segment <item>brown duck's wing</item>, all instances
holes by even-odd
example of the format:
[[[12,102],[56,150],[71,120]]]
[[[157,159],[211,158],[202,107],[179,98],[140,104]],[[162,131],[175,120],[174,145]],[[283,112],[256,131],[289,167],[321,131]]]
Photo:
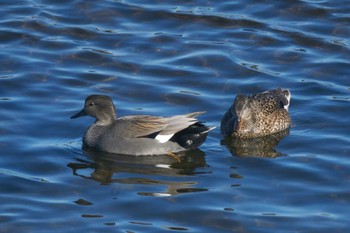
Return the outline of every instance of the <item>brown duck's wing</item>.
[[[290,103],[291,93],[288,89],[282,90],[280,87],[278,90],[278,94],[281,99],[282,103],[283,103],[283,107],[287,110],[288,110]]]
[[[117,121],[111,130],[115,133],[117,133],[120,137],[133,138],[144,137],[151,134],[156,133],[161,131],[168,126],[167,122],[164,119],[166,118],[144,115],[139,115],[135,116],[127,116],[118,118]]]
[[[254,111],[259,112],[264,115],[267,116],[274,113],[276,111],[280,111],[278,110],[284,109],[284,106],[288,105],[289,101],[286,97],[284,93],[281,89],[274,89],[276,90],[272,90],[256,94],[251,96],[250,99],[250,105],[253,110]]]

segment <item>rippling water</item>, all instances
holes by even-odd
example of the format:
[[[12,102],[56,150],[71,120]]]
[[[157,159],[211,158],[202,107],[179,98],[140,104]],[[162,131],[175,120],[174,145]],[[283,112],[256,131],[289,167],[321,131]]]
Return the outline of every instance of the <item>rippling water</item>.
[[[349,66],[350,10],[348,1],[307,0],[303,1],[185,1],[90,1],[15,0],[0,3],[0,106],[1,194],[0,232],[242,232],[346,232],[349,227],[350,178],[349,139],[350,124],[348,114],[350,98]],[[200,118],[209,125],[219,126],[221,118],[237,94],[251,94],[276,87],[288,88],[292,91],[291,115],[294,122],[288,136],[270,141],[267,151],[241,151],[221,136],[218,128],[210,133],[206,142],[198,150],[187,152],[180,162],[168,156],[133,157],[83,152],[81,148],[81,135],[93,120],[88,118],[74,121],[68,118],[82,107],[85,96],[94,93],[107,94],[113,98],[120,115],[137,114],[169,115],[203,110],[208,112]]]

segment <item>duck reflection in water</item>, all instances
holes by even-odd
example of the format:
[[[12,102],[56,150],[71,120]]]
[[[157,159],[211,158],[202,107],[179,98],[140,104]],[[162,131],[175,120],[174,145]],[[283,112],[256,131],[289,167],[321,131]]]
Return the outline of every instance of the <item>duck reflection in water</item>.
[[[254,138],[248,138],[226,137],[221,142],[222,145],[226,145],[232,155],[235,155],[245,157],[251,156],[262,157],[274,158],[280,156],[285,156],[285,154],[277,151],[276,152],[275,148],[281,140],[285,137],[289,135],[291,129],[287,129],[270,135]]]
[[[225,114],[221,121],[221,132],[227,138],[221,142],[228,146],[231,152],[240,156],[246,156],[251,155],[269,157],[275,157],[283,154],[277,152],[273,149],[279,142],[283,138],[288,135],[291,123],[291,119],[288,110],[290,103],[291,94],[289,90],[279,88],[248,96],[242,95],[237,95],[232,105]]]
[[[129,184],[156,185],[167,187],[164,191],[155,193],[146,191],[137,193],[140,195],[159,196],[170,196],[182,193],[204,191],[208,191],[205,189],[199,189],[194,187],[198,182],[189,180],[179,182],[177,181],[168,181],[162,177],[179,177],[192,175],[196,173],[196,168],[201,167],[206,167],[205,153],[198,149],[182,152],[180,160],[167,155],[141,156],[130,156],[122,154],[113,154],[94,150],[90,148],[83,147],[85,153],[88,159],[76,159],[77,162],[66,165],[73,170],[73,175],[79,176],[87,179],[91,179],[104,184],[118,183]],[[92,170],[91,175],[87,176],[82,170]],[[117,176],[123,172],[122,178]],[[151,174],[155,178],[149,178]]]

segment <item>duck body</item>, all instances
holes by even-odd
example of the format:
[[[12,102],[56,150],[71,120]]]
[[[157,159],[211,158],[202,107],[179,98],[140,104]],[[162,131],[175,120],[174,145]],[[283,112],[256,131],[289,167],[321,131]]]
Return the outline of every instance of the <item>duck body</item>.
[[[83,110],[71,117],[72,119],[84,116],[89,115],[97,119],[87,130],[83,138],[83,142],[84,146],[101,151],[118,154],[139,155],[157,155],[161,154],[174,153],[196,148],[202,144],[205,140],[209,131],[212,129],[199,122],[195,117],[205,112],[197,112],[169,117],[161,117],[145,115],[131,116],[126,116],[117,118],[115,108],[112,101],[108,96],[100,95],[91,95],[86,98]]]
[[[245,95],[237,95],[234,102],[222,118],[221,123],[221,132],[226,136],[233,136],[239,138],[251,138],[269,135],[289,128],[291,124],[291,119],[288,111],[291,95],[290,91],[279,88],[277,89],[271,90],[260,93],[247,96]]]

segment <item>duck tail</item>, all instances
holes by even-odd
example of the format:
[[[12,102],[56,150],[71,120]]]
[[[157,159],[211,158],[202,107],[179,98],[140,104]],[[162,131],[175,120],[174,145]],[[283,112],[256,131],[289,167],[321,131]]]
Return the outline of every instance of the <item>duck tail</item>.
[[[216,128],[216,126],[211,126],[213,127],[206,127],[209,129],[206,130],[201,132],[201,134],[203,134],[207,133],[212,130]]]
[[[171,141],[178,143],[178,144],[186,149],[194,149],[198,147],[202,144],[203,144],[207,137],[209,131],[210,131],[217,127],[208,127],[203,124],[203,123],[198,122],[181,131],[176,133],[171,139]]]

